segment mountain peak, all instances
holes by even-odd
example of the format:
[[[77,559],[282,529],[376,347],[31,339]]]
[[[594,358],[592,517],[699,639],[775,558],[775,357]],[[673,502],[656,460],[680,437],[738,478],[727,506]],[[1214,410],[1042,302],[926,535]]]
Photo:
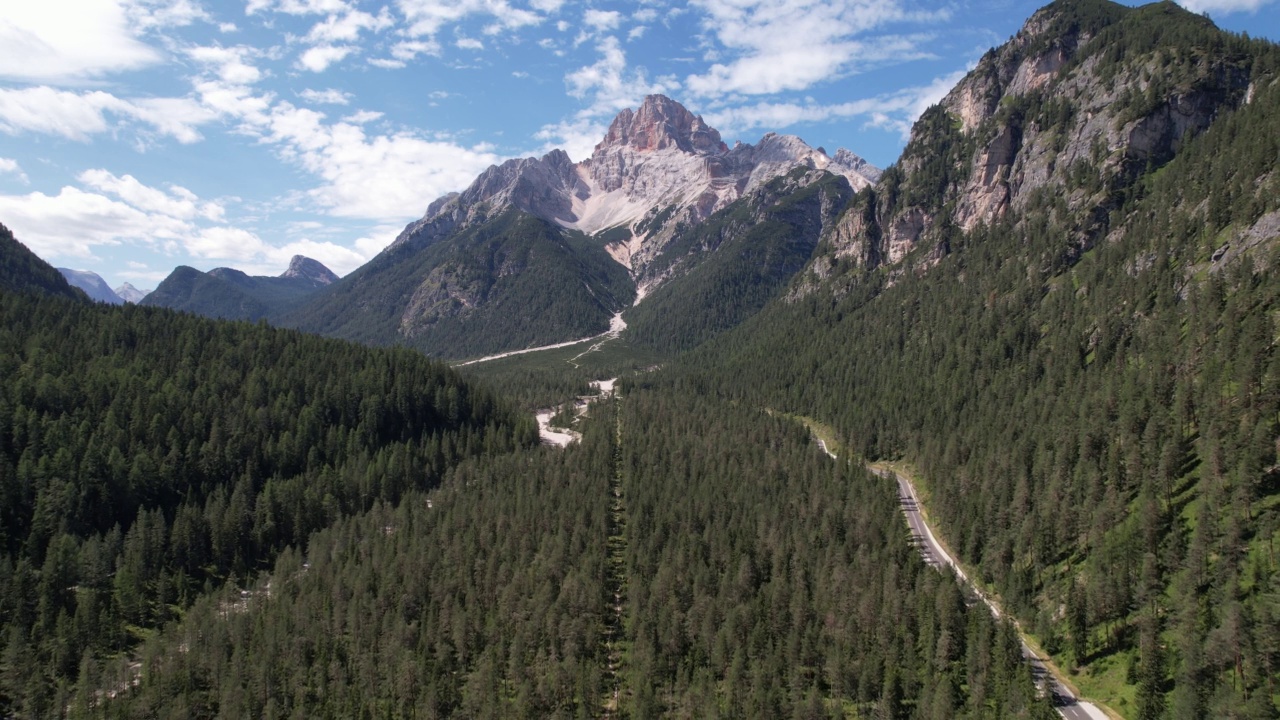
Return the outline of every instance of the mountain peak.
[[[118,287],[114,289],[115,294],[126,302],[134,303],[138,303],[150,293],[150,290],[140,290],[128,282],[124,282]]]
[[[705,123],[701,117],[693,114],[679,103],[663,95],[648,95],[637,110],[625,109],[616,116],[601,143],[596,146],[596,153],[609,148],[627,146],[639,151],[654,151],[674,147],[686,152],[704,155],[721,154],[729,151],[718,131]]]
[[[337,280],[337,276],[319,261],[300,255],[295,255],[291,260],[289,267],[280,277],[285,278],[295,278],[309,280],[318,285],[327,285]]]

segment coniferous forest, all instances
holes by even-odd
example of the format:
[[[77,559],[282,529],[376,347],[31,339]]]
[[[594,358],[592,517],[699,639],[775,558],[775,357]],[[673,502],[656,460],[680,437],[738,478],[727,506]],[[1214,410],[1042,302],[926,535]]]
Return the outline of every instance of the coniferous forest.
[[[481,354],[514,337],[529,344],[596,333],[637,291],[602,241],[510,209],[435,245],[396,244],[380,258],[396,293],[431,311],[405,347],[373,347],[255,323],[218,321],[156,307],[94,305],[0,226],[0,718],[758,718],[916,720],[1060,717],[1023,657],[1023,632],[1087,695],[1129,719],[1280,718],[1280,272],[1280,53],[1273,44],[1229,35],[1168,3],[1130,10],[1101,0],[1059,0],[1042,18],[1041,36],[988,53],[970,78],[997,83],[999,58],[1065,48],[1060,77],[1087,77],[1116,96],[1104,135],[1189,98],[1216,105],[1209,122],[1151,140],[1146,155],[1098,140],[1066,168],[1048,164],[1041,183],[964,227],[956,220],[976,173],[1007,179],[1030,165],[984,165],[1003,138],[1064,149],[1079,112],[1071,97],[1037,89],[991,98],[992,113],[972,128],[940,104],[923,113],[900,163],[859,193],[834,175],[796,171],[765,187],[766,205],[731,205],[685,236],[669,282],[628,315],[635,325],[620,337],[454,369],[427,357],[434,340]],[[865,467],[880,460],[912,473],[933,526],[1003,614],[997,617],[952,575],[927,566],[904,521],[895,484]],[[368,277],[357,272],[292,323],[372,342],[404,321],[394,302],[352,310],[342,294]],[[549,408],[581,437],[563,448],[542,445],[531,408]],[[910,217],[928,217],[915,244],[889,263],[884,242]],[[616,391],[575,412],[591,381],[617,377]],[[547,309],[542,323],[525,322],[520,308]]]

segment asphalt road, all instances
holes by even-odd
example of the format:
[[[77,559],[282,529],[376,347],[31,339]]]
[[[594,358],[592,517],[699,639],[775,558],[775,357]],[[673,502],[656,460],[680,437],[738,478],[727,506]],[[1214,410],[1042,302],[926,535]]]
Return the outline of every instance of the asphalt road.
[[[904,476],[892,472],[898,484],[900,505],[905,516],[911,533],[912,542],[918,547],[925,561],[930,565],[940,569],[948,567],[962,583],[969,587],[997,618],[1001,617],[1000,607],[974,585],[955,561],[943,548],[924,519],[914,487]],[[1048,671],[1044,663],[1024,641],[1022,645],[1023,654],[1027,658],[1037,682],[1047,682],[1049,691],[1053,693],[1055,709],[1067,720],[1107,720],[1107,715],[1093,704],[1080,700]],[[889,477],[890,471],[875,471],[883,477]]]

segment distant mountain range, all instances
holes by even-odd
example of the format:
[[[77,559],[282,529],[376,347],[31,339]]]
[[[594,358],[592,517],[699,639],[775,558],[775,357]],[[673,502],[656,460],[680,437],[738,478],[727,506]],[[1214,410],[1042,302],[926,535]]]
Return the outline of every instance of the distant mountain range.
[[[179,266],[153,291],[142,300],[141,304],[187,311],[213,318],[255,320],[275,317],[292,309],[318,290],[334,282],[338,277],[317,260],[295,255],[286,271],[278,277],[252,276],[231,268],[216,268],[206,273],[187,266]]]

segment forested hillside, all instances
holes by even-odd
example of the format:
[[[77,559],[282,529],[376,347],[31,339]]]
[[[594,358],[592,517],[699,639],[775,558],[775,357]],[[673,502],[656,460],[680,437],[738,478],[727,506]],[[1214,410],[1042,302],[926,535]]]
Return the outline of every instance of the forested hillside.
[[[0,293],[0,525],[0,629],[5,645],[0,662],[0,714],[41,717],[57,714],[82,667],[123,652],[170,618],[178,617],[201,595],[248,581],[287,547],[303,548],[310,534],[380,502],[394,502],[407,492],[432,487],[461,458],[504,453],[536,443],[536,427],[504,401],[409,350],[379,350],[241,323],[224,323],[133,305],[112,308],[42,296]]]
[[[941,256],[936,245],[921,244],[902,261],[923,271],[835,262],[797,285],[790,304],[776,304],[742,328],[688,357],[678,388],[724,394],[750,405],[769,404],[829,421],[866,458],[905,458],[921,468],[933,513],[951,543],[1077,677],[1084,690],[1132,717],[1275,717],[1280,686],[1280,473],[1276,473],[1280,412],[1280,357],[1276,345],[1280,290],[1280,181],[1277,174],[1280,91],[1275,46],[1234,41],[1184,13],[1126,35],[1100,32],[1106,57],[1184,57],[1230,45],[1248,79],[1248,102],[1221,117],[1171,157],[1154,159],[1126,181],[1107,190],[1084,165],[1071,174],[1075,186],[1028,191],[1024,206],[964,232],[952,224]],[[1081,224],[1079,198],[1108,192],[1110,210]],[[923,118],[917,132],[945,125],[945,109],[935,108]]]
[[[77,289],[72,287],[57,270],[43,261],[16,239],[8,228],[0,223],[0,290],[18,293],[46,293],[87,302],[87,296]]]

